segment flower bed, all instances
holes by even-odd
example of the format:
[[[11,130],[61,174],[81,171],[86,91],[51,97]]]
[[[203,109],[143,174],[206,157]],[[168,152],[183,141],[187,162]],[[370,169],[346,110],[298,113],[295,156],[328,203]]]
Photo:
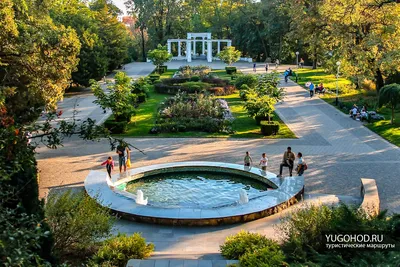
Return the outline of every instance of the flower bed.
[[[185,93],[178,93],[178,94],[165,100],[165,101],[161,103],[159,111],[157,115],[155,126],[151,129],[151,133],[185,132],[190,131],[197,131],[214,133],[217,132],[232,132],[231,125],[232,125],[233,117],[225,100],[215,99],[210,96],[202,94],[189,95]]]

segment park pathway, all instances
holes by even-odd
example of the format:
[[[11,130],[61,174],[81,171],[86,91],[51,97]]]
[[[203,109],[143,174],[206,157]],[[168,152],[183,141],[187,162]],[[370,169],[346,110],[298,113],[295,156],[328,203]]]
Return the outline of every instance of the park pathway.
[[[145,152],[146,156],[133,151],[133,167],[167,162],[196,160],[205,161],[221,161],[241,164],[245,151],[250,151],[256,163],[262,152],[267,152],[269,160],[269,171],[277,173],[282,154],[287,146],[291,146],[294,152],[302,152],[310,168],[305,174],[306,199],[310,201],[320,198],[325,203],[342,199],[350,202],[356,200],[360,192],[360,178],[371,178],[376,179],[381,200],[381,207],[400,214],[400,200],[398,196],[400,165],[400,149],[386,141],[365,127],[359,122],[353,120],[317,97],[310,99],[307,91],[290,80],[288,83],[281,82],[281,86],[285,87],[287,94],[284,102],[276,105],[277,112],[288,126],[299,138],[274,140],[252,139],[195,138],[128,138],[127,140]],[[236,233],[241,229],[262,233],[272,237],[277,237],[273,224],[278,223],[281,216],[286,212],[248,223],[228,226],[194,228],[150,225],[119,220],[115,229],[127,233],[142,232],[147,241],[155,243],[156,247],[154,258],[219,259],[219,246],[228,235]],[[82,187],[84,179],[90,170],[101,169],[100,164],[107,156],[115,154],[106,142],[86,142],[74,139],[65,142],[63,149],[51,150],[44,148],[38,149],[38,159],[40,171],[40,192],[42,197],[49,189],[58,189],[66,186],[73,187]],[[252,71],[252,64],[241,64],[239,67],[244,73]],[[261,72],[264,67],[260,66],[257,72]]]

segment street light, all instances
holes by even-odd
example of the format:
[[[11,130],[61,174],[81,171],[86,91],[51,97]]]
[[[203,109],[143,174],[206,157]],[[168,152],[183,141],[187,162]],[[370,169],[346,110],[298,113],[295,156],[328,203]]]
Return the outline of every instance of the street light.
[[[295,52],[296,56],[297,68],[299,68],[299,62],[298,55],[299,57],[299,52],[297,50],[296,54]]]
[[[339,61],[336,62],[337,67],[336,82],[336,99],[335,103],[337,107],[339,102],[338,97],[338,81],[340,69],[341,62]]]

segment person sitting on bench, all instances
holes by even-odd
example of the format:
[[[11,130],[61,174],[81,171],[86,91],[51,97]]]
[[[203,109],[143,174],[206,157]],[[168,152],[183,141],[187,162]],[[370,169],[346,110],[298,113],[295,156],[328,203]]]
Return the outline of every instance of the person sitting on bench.
[[[320,93],[324,94],[325,93],[325,89],[323,85],[323,83],[321,83],[317,86],[316,91],[316,93],[322,94]]]
[[[287,151],[284,152],[282,163],[280,165],[280,170],[279,177],[282,177],[282,173],[283,167],[289,167],[289,171],[290,177],[292,176],[292,172],[295,158],[295,156],[293,152],[291,152],[291,147],[289,147],[288,146]]]

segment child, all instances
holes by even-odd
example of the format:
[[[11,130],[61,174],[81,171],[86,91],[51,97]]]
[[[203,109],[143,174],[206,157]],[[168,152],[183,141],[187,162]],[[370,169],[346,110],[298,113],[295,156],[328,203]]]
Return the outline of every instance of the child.
[[[109,158],[100,165],[102,166],[106,165],[106,166],[107,174],[108,172],[110,179],[111,177],[111,172],[114,168],[114,163],[111,156],[109,157],[107,157]]]
[[[266,156],[266,153],[264,153],[263,152],[262,157],[259,164],[260,165],[262,170],[266,171],[267,167],[268,159]]]
[[[244,166],[251,166],[249,165],[253,163],[252,159],[249,154],[249,152],[246,152],[246,155],[244,159]]]

